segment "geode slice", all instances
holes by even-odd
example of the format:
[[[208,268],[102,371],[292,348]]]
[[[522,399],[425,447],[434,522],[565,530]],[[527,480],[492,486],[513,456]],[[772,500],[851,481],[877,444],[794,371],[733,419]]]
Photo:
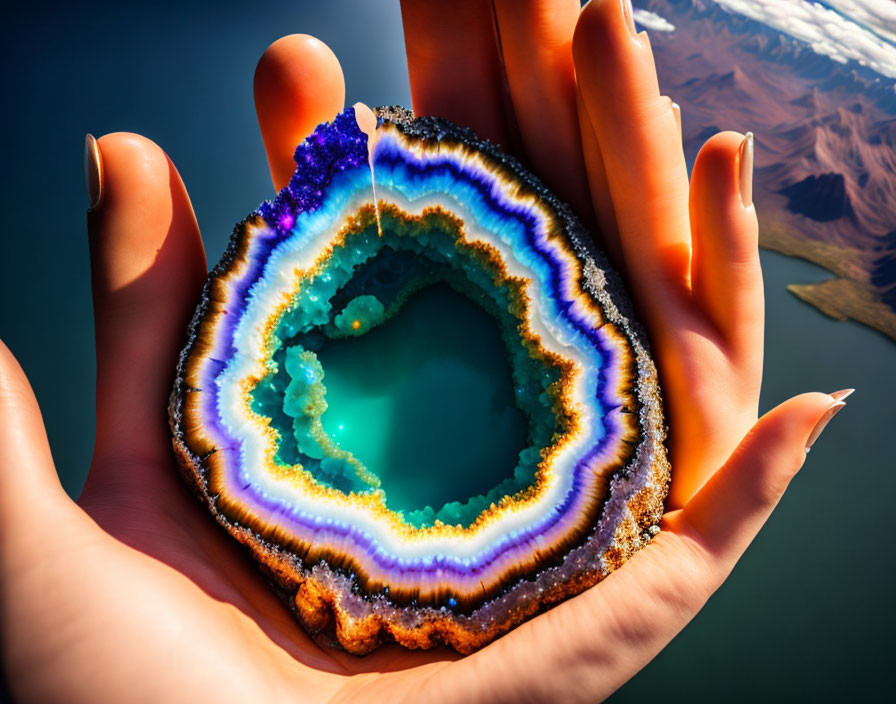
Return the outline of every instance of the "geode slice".
[[[209,276],[180,361],[169,410],[174,445],[183,475],[227,532],[247,546],[304,627],[358,655],[371,651],[385,638],[416,649],[443,643],[469,653],[544,609],[599,582],[657,533],[669,478],[661,404],[655,368],[619,281],[570,210],[519,164],[467,130],[436,118],[416,118],[398,108],[378,109],[376,127],[362,131],[353,109],[320,126],[296,151],[297,169],[288,187],[237,226],[225,255]],[[386,431],[398,438],[419,432],[385,417],[382,404],[356,414],[352,432],[334,424],[337,402],[328,397],[327,345],[355,345],[393,324],[414,301],[440,286],[476,304],[496,325],[512,379],[516,411],[526,418],[525,445],[515,463],[473,471],[481,483],[471,496],[446,495],[443,505],[421,505],[405,490],[414,477],[454,488],[465,476],[468,462],[440,463],[461,427],[435,427],[444,446],[416,452],[400,482],[391,473],[402,460],[366,449]],[[445,336],[473,355],[486,341]],[[464,412],[473,392],[441,393]],[[358,379],[377,373],[362,354],[355,365]],[[476,440],[468,449],[472,464],[491,444]],[[449,314],[429,315],[437,329],[450,324]],[[405,338],[411,348],[428,336],[418,332]],[[469,423],[485,422],[470,409]],[[445,399],[429,396],[419,408]],[[494,374],[476,382],[488,387]]]

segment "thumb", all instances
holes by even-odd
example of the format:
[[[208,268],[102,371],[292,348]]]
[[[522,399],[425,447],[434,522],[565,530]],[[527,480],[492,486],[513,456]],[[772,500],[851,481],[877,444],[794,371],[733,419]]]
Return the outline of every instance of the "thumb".
[[[27,378],[9,349],[0,340],[0,449],[0,556],[8,556],[10,547],[14,544],[24,547],[42,539],[42,528],[57,507],[72,506],[59,481],[52,458],[40,410]]]
[[[687,521],[698,534],[705,549],[723,564],[733,565],[757,534],[783,495],[792,478],[803,465],[808,449],[833,416],[845,406],[843,400],[849,392],[838,392],[831,395],[820,393],[808,393],[789,399],[760,418],[723,467],[719,469],[682,510]]]

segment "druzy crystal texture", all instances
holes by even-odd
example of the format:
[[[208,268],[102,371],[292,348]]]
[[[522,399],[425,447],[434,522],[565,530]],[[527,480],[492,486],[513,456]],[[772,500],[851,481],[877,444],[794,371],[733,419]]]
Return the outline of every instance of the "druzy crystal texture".
[[[546,607],[593,586],[657,533],[669,478],[657,374],[620,282],[571,211],[514,160],[466,130],[438,118],[416,118],[400,108],[380,108],[369,124],[352,108],[317,129],[296,151],[297,169],[289,185],[236,227],[224,257],[210,274],[181,356],[169,414],[181,473],[224,528],[248,548],[305,629],[358,655],[388,639],[416,649],[444,643],[464,653],[475,650]]]

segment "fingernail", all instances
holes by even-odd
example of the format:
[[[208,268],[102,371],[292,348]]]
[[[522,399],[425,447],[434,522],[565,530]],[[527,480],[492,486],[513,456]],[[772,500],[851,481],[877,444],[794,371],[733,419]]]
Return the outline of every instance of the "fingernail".
[[[631,0],[621,0],[622,10],[623,16],[630,33],[632,37],[636,37],[637,33],[633,16],[633,12],[631,2]]]
[[[754,152],[754,138],[752,132],[747,132],[745,136],[740,148],[739,155],[739,181],[740,193],[743,207],[747,208],[751,206],[753,202],[753,174]]]
[[[809,437],[806,444],[806,452],[808,453],[818,438],[831,420],[846,404],[842,401],[836,401],[825,413],[817,423]]]
[[[374,144],[376,139],[377,119],[375,114],[368,105],[362,102],[356,102],[353,107],[356,122],[360,130],[366,134],[367,138],[367,145],[369,156],[372,159]]]
[[[89,210],[95,210],[99,205],[102,198],[102,188],[103,178],[102,159],[98,144],[96,140],[92,135],[88,133],[85,138],[84,162],[86,186],[89,203]]]
[[[837,401],[843,401],[855,392],[855,389],[851,388],[830,393],[829,395]]]
[[[672,107],[673,115],[675,119],[680,139],[682,138],[682,134],[681,111],[680,106],[676,102],[672,102]]]

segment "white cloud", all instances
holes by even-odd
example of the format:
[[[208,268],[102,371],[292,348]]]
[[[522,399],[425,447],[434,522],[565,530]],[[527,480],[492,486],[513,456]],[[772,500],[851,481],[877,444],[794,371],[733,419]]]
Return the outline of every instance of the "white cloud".
[[[635,22],[651,30],[663,32],[671,32],[676,29],[670,22],[663,17],[653,12],[638,8],[634,8],[633,15]]]
[[[714,0],[717,4],[732,12],[752,18],[809,44],[814,51],[824,54],[841,63],[855,61],[887,77],[896,78],[896,47],[883,38],[884,34],[876,34],[866,29],[833,10],[818,3],[805,0]],[[873,24],[885,33],[893,26],[890,9],[883,7],[887,2],[868,0],[827,0],[831,6],[843,6],[843,12],[866,24]]]
[[[896,3],[891,0],[824,0],[824,4],[829,6],[887,40],[896,43]]]

